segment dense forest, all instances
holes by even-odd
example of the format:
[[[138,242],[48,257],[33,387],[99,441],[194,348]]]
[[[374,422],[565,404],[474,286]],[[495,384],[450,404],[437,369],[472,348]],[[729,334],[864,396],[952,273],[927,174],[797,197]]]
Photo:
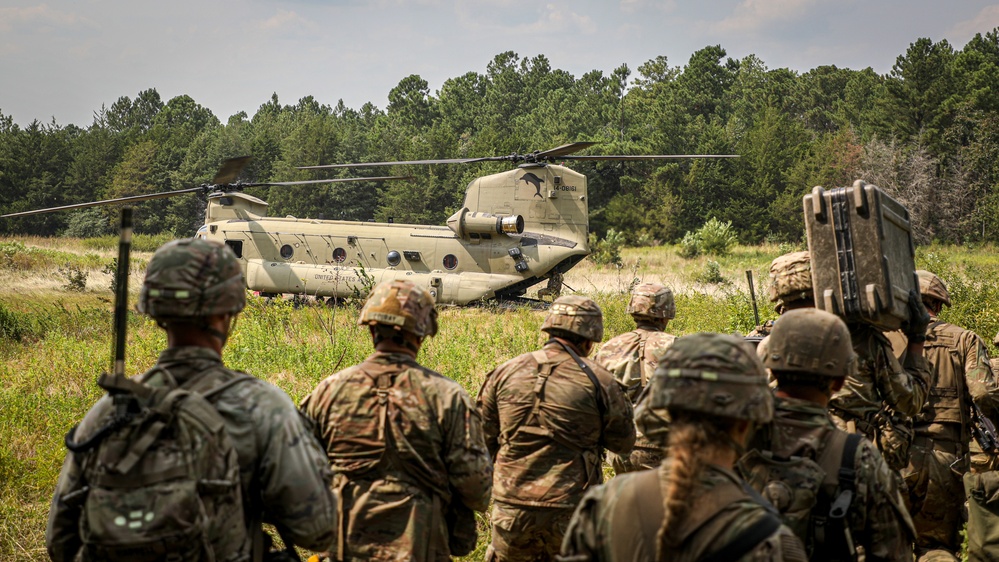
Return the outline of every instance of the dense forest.
[[[876,184],[910,207],[920,241],[999,241],[999,28],[976,36],[961,49],[925,38],[914,41],[887,74],[822,66],[801,74],[787,69],[769,69],[756,55],[732,60],[721,46],[704,47],[680,67],[660,56],[632,70],[624,64],[607,74],[597,69],[578,77],[552,67],[544,55],[524,59],[512,51],[496,55],[482,74],[471,72],[447,80],[435,94],[418,74],[405,77],[389,93],[385,110],[368,103],[358,109],[320,104],[311,96],[283,106],[275,95],[250,116],[240,112],[224,122],[187,95],[165,101],[151,88],[97,110],[89,127],[33,122],[22,129],[0,111],[0,213],[185,188],[210,180],[222,159],[247,154],[255,157],[245,177],[256,182],[386,174],[385,168],[314,172],[298,170],[296,166],[367,161],[476,157],[542,150],[575,141],[600,141],[588,154],[740,154],[738,159],[573,163],[590,181],[591,228],[601,235],[613,227],[634,244],[675,241],[710,218],[731,222],[744,242],[796,240],[802,238],[801,197],[815,185],[843,187],[859,177]],[[440,223],[461,204],[466,183],[478,176],[507,169],[500,163],[394,168],[390,172],[416,176],[414,181],[261,188],[250,192],[269,201],[271,215],[335,219]],[[0,221],[0,233],[93,236],[111,232],[113,210],[98,208]],[[141,203],[137,231],[189,235],[200,225],[205,201],[195,195]]]

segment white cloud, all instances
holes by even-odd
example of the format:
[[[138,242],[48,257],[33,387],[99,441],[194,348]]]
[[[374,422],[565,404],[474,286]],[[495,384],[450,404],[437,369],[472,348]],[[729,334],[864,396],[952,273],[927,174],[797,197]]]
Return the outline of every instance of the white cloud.
[[[22,32],[54,27],[61,28],[75,27],[81,25],[89,25],[89,20],[73,13],[52,9],[46,3],[34,6],[6,8],[0,8],[0,31],[11,31],[16,29]]]
[[[648,11],[653,10],[664,13],[673,13],[677,7],[677,0],[620,0],[620,5],[623,12],[629,14],[633,14],[637,12]]]
[[[971,39],[977,33],[986,33],[999,26],[999,4],[987,6],[980,10],[976,16],[971,19],[957,23],[948,31],[947,35],[952,37],[957,41],[961,43]]]
[[[255,27],[260,30],[269,32],[280,31],[289,31],[291,32],[312,26],[312,22],[301,16],[294,11],[278,10],[278,12],[269,18],[257,24]]]
[[[816,4],[816,0],[743,0],[735,9],[732,15],[710,26],[715,32],[751,32],[758,31],[772,23],[792,21],[799,18]]]

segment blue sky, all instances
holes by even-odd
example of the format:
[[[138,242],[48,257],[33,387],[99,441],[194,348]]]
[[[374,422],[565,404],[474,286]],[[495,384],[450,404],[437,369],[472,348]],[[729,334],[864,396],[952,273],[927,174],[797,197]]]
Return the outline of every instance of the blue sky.
[[[165,100],[186,93],[224,120],[242,110],[251,115],[276,92],[282,103],[293,103],[307,94],[331,106],[341,99],[354,109],[369,101],[384,109],[389,90],[410,73],[422,75],[435,93],[446,79],[472,71],[482,73],[494,55],[511,49],[523,57],[545,54],[553,65],[577,76],[594,69],[607,73],[625,62],[634,72],[643,62],[665,54],[672,65],[683,66],[693,51],[719,43],[733,59],[755,54],[770,68],[787,67],[801,72],[826,64],[888,73],[897,57],[917,38],[945,39],[959,49],[977,32],[985,33],[999,26],[998,0],[602,0],[369,0],[178,0],[151,2],[144,0],[5,0],[0,7],[0,111],[23,126],[33,120],[88,126],[99,107],[154,86]]]

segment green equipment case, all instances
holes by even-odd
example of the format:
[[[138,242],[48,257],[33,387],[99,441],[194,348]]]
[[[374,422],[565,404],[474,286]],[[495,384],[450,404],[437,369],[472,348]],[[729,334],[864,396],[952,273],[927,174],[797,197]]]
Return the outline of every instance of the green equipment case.
[[[847,322],[866,322],[884,331],[898,330],[908,319],[908,297],[910,289],[919,288],[914,261],[915,252],[908,209],[875,186],[858,179],[852,186],[825,190],[819,185],[803,198],[804,215],[811,263],[815,304],[817,308],[839,315]]]

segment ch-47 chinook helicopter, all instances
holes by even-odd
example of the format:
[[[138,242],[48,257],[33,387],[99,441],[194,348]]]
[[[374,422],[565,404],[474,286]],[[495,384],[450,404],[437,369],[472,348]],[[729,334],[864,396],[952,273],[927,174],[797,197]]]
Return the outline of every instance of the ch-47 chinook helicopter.
[[[474,179],[467,187],[463,206],[443,226],[267,217],[267,203],[242,191],[246,187],[333,182],[405,179],[409,176],[261,183],[231,183],[250,159],[246,157],[226,160],[212,184],[182,190],[11,214],[4,217],[117,203],[125,203],[201,191],[208,197],[205,222],[196,235],[226,244],[235,252],[245,270],[247,288],[268,297],[286,293],[334,298],[351,296],[368,283],[403,278],[428,288],[439,303],[466,304],[485,299],[518,299],[531,287],[547,280],[548,284],[541,294],[559,294],[563,274],[589,254],[588,238],[587,181],[584,175],[553,162],[571,160],[620,161],[654,159],[732,157],[728,155],[572,155],[597,143],[579,141],[546,151],[475,158],[341,164],[301,167],[307,169],[508,161],[517,165],[515,169]]]

